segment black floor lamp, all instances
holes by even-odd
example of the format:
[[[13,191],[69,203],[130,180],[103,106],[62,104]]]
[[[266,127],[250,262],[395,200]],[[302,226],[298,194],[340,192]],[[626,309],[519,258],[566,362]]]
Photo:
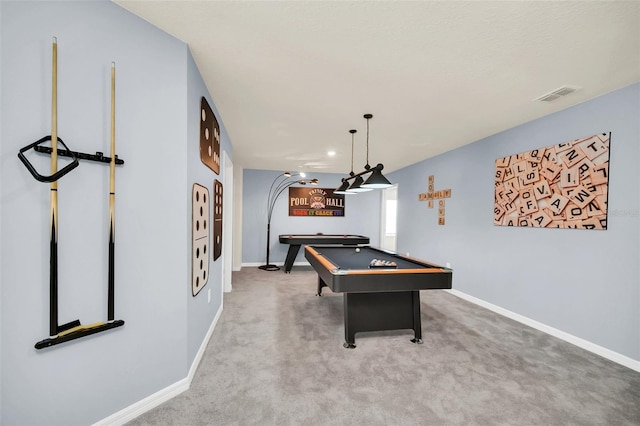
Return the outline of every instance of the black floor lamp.
[[[274,264],[270,264],[270,229],[272,214],[276,201],[282,192],[286,189],[295,184],[304,185],[308,183],[312,185],[316,185],[318,181],[317,179],[305,180],[289,180],[290,178],[298,176],[305,177],[304,173],[291,174],[290,172],[284,172],[273,180],[269,191],[267,207],[267,232],[266,255],[266,264],[259,266],[259,269],[270,271],[276,271],[281,269],[280,267]]]

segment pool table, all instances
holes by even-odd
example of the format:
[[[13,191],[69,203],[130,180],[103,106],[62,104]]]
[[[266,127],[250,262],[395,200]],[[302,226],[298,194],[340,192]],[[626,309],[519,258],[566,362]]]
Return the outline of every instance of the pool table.
[[[344,348],[355,348],[355,334],[359,332],[404,329],[413,329],[415,337],[410,341],[422,344],[420,301],[420,290],[441,289],[452,289],[452,270],[417,259],[368,246],[353,247],[343,246],[315,246],[307,245],[305,249],[305,256],[318,274],[317,296],[321,296],[323,287],[329,287],[334,293],[343,293],[345,340]],[[393,262],[396,266],[369,267],[373,258],[385,262]]]
[[[314,244],[312,245],[331,244],[354,245],[365,244],[369,244],[370,241],[368,237],[359,235],[339,235],[316,233],[318,234],[286,234],[278,236],[281,244],[289,244],[289,247],[285,263],[285,274],[290,272],[301,245]]]

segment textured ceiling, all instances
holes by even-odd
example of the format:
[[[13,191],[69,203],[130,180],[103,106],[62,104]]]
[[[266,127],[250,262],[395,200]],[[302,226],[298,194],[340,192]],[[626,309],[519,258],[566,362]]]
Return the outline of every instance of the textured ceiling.
[[[357,173],[365,163],[366,122],[362,115],[370,112],[369,164],[385,163],[385,171],[393,171],[545,115],[558,111],[640,80],[640,1],[468,1],[140,1],[116,0],[118,4],[188,44],[233,143],[234,167],[297,171],[348,172],[351,166],[351,128],[356,129],[354,169]],[[533,100],[566,84],[582,88],[574,93],[549,103]],[[327,157],[329,149],[338,152],[334,158]]]

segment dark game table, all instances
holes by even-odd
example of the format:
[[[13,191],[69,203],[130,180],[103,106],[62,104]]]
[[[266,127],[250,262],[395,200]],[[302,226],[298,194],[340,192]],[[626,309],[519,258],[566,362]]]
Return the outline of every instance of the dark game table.
[[[358,247],[338,246],[309,246],[305,246],[305,256],[318,274],[317,296],[322,296],[322,287],[328,287],[334,292],[343,294],[344,306],[345,348],[355,348],[355,333],[370,331],[412,329],[415,335],[411,342],[422,344],[420,301],[420,290],[452,288],[452,270],[444,267],[369,246]],[[396,267],[369,267],[372,258],[396,263]]]
[[[314,244],[312,245],[333,244],[351,245],[368,244],[370,241],[368,237],[357,235],[341,235],[323,234],[320,233],[316,234],[288,234],[280,235],[279,238],[281,244],[289,244],[289,247],[285,263],[285,274],[290,272],[301,245]]]

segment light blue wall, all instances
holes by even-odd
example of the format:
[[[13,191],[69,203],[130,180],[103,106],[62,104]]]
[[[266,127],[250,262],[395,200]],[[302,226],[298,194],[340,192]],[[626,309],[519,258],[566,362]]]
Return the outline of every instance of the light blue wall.
[[[208,95],[186,45],[109,1],[23,2],[1,1],[2,75],[2,124],[0,144],[0,192],[1,392],[1,424],[77,425],[97,422],[185,378],[216,310],[221,306],[221,283],[214,279],[206,285],[212,289],[212,303],[206,304],[206,295],[192,298],[190,286],[191,184],[198,180],[212,187],[213,175],[197,157],[199,97]],[[92,153],[100,150],[109,156],[110,64],[116,62],[116,150],[125,163],[116,170],[116,318],[125,320],[124,327],[39,351],[33,345],[48,336],[49,300],[49,185],[35,181],[16,157],[20,148],[51,132],[51,37],[58,38],[58,134],[74,150]],[[108,194],[109,188],[109,165],[82,161],[78,168],[59,180],[59,323],[79,319],[85,324],[106,320]],[[49,169],[48,158],[31,150],[27,155],[45,174]],[[223,149],[231,150],[228,137],[223,131]]]
[[[390,174],[390,179],[398,184],[398,251],[443,264],[449,261],[454,269],[453,288],[462,292],[591,342],[635,360],[640,360],[639,190],[640,138],[640,84],[636,84],[574,107],[498,134]],[[611,142],[608,229],[604,231],[569,230],[497,227],[493,225],[494,159],[517,153],[568,141],[602,132],[612,132]],[[445,204],[446,226],[437,226],[437,209],[428,209],[426,203],[418,201],[418,194],[427,191],[428,175],[434,175],[436,189],[452,189],[452,195]]]
[[[188,172],[187,186],[185,190],[186,202],[189,207],[188,216],[186,245],[189,259],[192,255],[191,225],[192,187],[195,182],[209,189],[209,200],[210,218],[213,214],[213,184],[215,178],[223,183],[224,169],[220,166],[220,175],[216,174],[201,162],[199,151],[201,99],[204,95],[214,112],[220,126],[221,152],[226,151],[231,158],[232,152],[230,140],[219,112],[216,108],[215,104],[206,87],[190,52],[188,52],[187,70],[188,74],[187,109],[187,146]],[[210,254],[209,259],[209,275],[208,282],[194,298],[191,290],[186,292],[188,307],[188,358],[191,363],[202,344],[208,330],[218,310],[222,305],[222,264],[224,256],[219,257],[215,262]],[[191,283],[191,263],[184,282]],[[213,226],[209,232],[210,248],[213,241]],[[208,291],[211,291],[211,302],[208,301]],[[224,221],[232,218],[223,218]]]
[[[371,245],[378,246],[380,239],[380,221],[381,191],[373,191],[345,196],[345,217],[288,217],[288,192],[286,189],[277,200],[273,212],[271,224],[270,255],[270,263],[283,264],[289,246],[279,243],[278,234],[313,234],[321,232],[327,234],[352,234],[369,236]],[[272,183],[282,172],[249,169],[245,169],[243,175],[243,219],[242,263],[254,265],[264,264],[266,260],[267,205],[269,189]],[[325,173],[308,173],[306,179],[319,178],[318,187],[336,189],[345,175]],[[295,262],[305,262],[303,251],[301,249]]]

